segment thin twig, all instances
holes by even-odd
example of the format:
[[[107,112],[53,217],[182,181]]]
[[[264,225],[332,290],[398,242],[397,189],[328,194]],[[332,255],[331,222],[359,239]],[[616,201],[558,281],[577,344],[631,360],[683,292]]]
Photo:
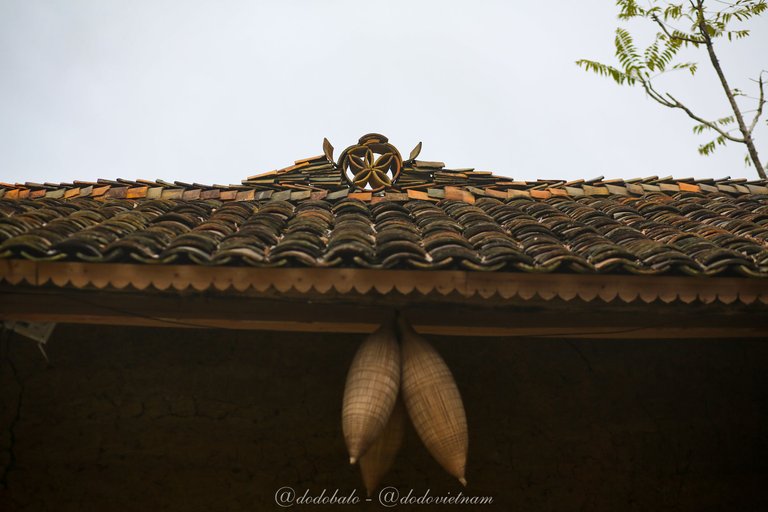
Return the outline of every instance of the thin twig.
[[[747,131],[750,137],[762,113],[765,102],[764,93],[764,82],[762,77],[764,72],[765,71],[761,71],[758,81],[759,87],[759,93],[758,106],[754,118]]]
[[[745,143],[744,139],[732,136],[729,132],[722,129],[712,122],[706,120],[697,115],[693,112],[685,105],[669,93],[666,94],[667,99],[654,89],[651,83],[645,79],[640,81],[649,96],[660,104],[669,108],[675,108],[683,110],[689,117],[712,129],[717,132],[725,138],[734,142]]]
[[[715,124],[700,117],[695,114],[686,106],[676,99],[670,94],[666,95],[674,102],[674,106],[681,109],[687,113],[689,117],[700,122],[701,123],[716,131],[725,138],[734,142],[745,143],[747,139],[734,137],[727,132],[723,130]]]
[[[690,43],[696,45],[705,43],[704,41],[691,38],[692,37],[677,35],[669,32],[665,24],[654,14],[651,19],[658,24],[662,30],[669,38]],[[683,32],[678,30],[676,31],[682,34]]]

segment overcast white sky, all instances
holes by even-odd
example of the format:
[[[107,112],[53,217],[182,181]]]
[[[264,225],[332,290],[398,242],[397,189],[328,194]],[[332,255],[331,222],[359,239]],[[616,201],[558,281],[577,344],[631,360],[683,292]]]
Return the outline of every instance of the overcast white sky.
[[[696,146],[706,140],[691,133],[692,122],[680,112],[661,108],[641,93],[580,70],[573,62],[581,57],[613,61],[613,35],[617,22],[614,1],[594,0],[547,2],[477,1],[325,1],[57,0],[0,0],[0,181],[64,181],[122,177],[235,184],[249,175],[288,165],[295,159],[320,154],[324,136],[340,151],[368,132],[382,132],[405,154],[419,141],[424,142],[423,159],[444,161],[450,167],[472,167],[522,179],[551,178],[632,177],[654,175],[756,178],[755,169],[744,167],[742,146],[733,145],[708,158],[697,155]],[[721,47],[721,59],[733,86],[756,93],[749,79],[768,67],[768,17],[749,22],[752,38]],[[661,83],[707,117],[728,115],[727,104],[703,53],[699,55],[702,70],[694,80],[682,73]],[[764,162],[768,160],[768,129],[763,121],[757,138]]]

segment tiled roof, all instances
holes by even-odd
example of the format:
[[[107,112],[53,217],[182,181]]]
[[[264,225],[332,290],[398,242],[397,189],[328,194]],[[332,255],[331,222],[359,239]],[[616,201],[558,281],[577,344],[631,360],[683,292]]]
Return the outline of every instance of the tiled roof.
[[[253,266],[340,267],[545,272],[768,276],[768,183],[763,181],[674,179],[653,177],[633,180],[521,181],[469,169],[447,169],[440,163],[405,160],[395,182],[373,192],[354,188],[326,147],[326,155],[297,161],[293,166],[248,178],[240,185],[226,186],[157,181],[100,180],[94,183],[0,184],[0,258],[67,261]]]

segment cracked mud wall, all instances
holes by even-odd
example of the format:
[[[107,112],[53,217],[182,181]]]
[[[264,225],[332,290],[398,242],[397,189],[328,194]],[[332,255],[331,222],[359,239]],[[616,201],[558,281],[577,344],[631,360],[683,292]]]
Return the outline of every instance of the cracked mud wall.
[[[51,366],[47,368],[34,344],[13,334],[3,348],[0,372],[0,511],[151,510],[185,511],[277,509],[272,499],[277,488],[363,490],[356,469],[348,466],[340,426],[340,404],[346,372],[360,336],[348,335],[59,325],[48,344]],[[763,489],[768,473],[768,344],[760,340],[612,341],[476,338],[431,338],[455,374],[466,404],[470,435],[467,493],[494,496],[495,505],[484,510],[768,510],[768,497]],[[459,489],[428,456],[411,430],[387,484],[442,495]],[[382,510],[372,504],[361,504],[351,509]]]

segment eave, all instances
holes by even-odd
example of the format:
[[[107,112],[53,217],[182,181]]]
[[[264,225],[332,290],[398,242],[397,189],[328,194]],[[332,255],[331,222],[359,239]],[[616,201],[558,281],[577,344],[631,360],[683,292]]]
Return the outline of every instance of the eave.
[[[430,334],[476,336],[545,336],[595,338],[685,338],[768,337],[768,280],[718,277],[604,275],[499,272],[291,268],[211,267],[192,265],[160,265],[0,260],[0,318],[17,320],[128,325],[329,332],[370,332],[394,309],[405,311],[420,332]]]

